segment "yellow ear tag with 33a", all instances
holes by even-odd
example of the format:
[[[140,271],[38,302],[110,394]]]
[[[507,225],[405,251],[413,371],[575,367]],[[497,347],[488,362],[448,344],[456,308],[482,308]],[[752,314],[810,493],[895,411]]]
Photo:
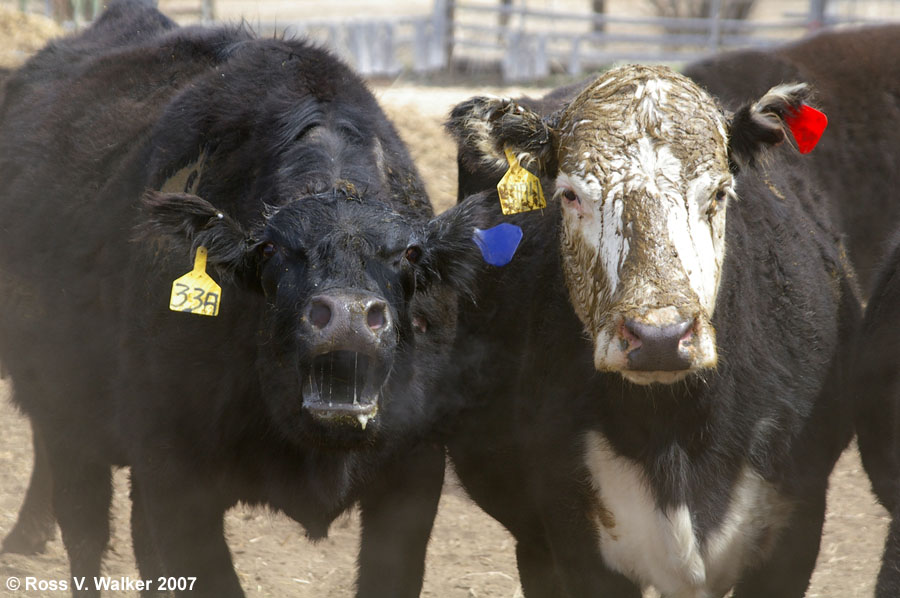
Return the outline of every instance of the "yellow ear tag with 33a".
[[[205,272],[208,252],[206,247],[200,246],[196,252],[193,270],[175,280],[172,285],[169,308],[173,311],[209,316],[218,316],[221,294],[221,287]]]
[[[516,157],[509,149],[505,149],[506,156],[509,163],[509,168],[497,186],[502,212],[506,215],[546,208],[546,203],[539,178],[521,166]]]

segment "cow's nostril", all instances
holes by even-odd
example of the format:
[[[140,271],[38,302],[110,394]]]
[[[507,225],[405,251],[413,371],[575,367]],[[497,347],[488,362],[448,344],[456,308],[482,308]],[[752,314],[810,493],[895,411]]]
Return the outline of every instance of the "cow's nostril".
[[[376,331],[382,329],[386,323],[386,319],[385,306],[380,303],[374,303],[369,307],[366,318],[369,328]]]
[[[635,321],[631,319],[627,319],[621,324],[619,332],[620,334],[627,342],[630,348],[637,348],[641,343],[639,333],[635,328]]]
[[[332,311],[329,305],[321,301],[314,301],[311,306],[309,312],[309,319],[313,327],[319,329],[323,329],[330,323],[332,316]]]

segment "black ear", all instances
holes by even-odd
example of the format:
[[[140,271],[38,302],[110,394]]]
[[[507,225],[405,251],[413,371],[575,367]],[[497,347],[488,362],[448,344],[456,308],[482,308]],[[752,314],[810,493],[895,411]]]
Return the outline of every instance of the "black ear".
[[[417,264],[418,269],[417,284],[427,286],[438,284],[449,286],[462,294],[470,297],[474,295],[475,280],[478,273],[483,268],[484,262],[480,251],[474,240],[475,228],[485,228],[489,225],[490,211],[477,195],[447,210],[428,223],[421,246],[422,254]]]
[[[734,113],[730,123],[729,157],[734,167],[741,168],[753,165],[764,156],[767,150],[782,143],[787,137],[785,120],[787,116],[800,110],[804,102],[811,94],[809,86],[804,83],[782,84],[772,88],[759,100],[751,104],[745,104]]]
[[[137,231],[138,237],[144,239],[159,239],[185,254],[186,263],[199,245],[208,248],[208,263],[225,276],[243,278],[251,266],[251,254],[248,241],[249,235],[238,223],[198,196],[187,193],[172,193],[150,190],[144,194],[141,204],[141,221]]]
[[[539,175],[555,176],[557,167],[556,156],[557,136],[552,126],[553,118],[543,119],[541,115],[509,99],[475,97],[455,106],[445,126],[458,144],[458,160],[466,168],[475,172],[488,168],[503,173],[507,167],[506,148],[516,154],[522,166]]]

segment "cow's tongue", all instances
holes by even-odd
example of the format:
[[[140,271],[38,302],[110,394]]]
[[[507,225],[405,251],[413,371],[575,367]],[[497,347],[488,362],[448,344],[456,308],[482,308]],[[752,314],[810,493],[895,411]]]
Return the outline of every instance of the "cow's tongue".
[[[377,380],[377,368],[373,358],[362,353],[344,350],[339,350],[320,355],[313,359],[311,366],[305,377],[302,388],[303,407],[318,419],[355,419],[363,429],[371,418],[375,417],[377,410],[378,392],[384,380]]]

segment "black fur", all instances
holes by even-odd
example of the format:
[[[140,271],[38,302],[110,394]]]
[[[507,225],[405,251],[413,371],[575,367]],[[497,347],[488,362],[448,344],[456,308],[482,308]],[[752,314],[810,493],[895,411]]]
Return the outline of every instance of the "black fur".
[[[738,175],[739,200],[729,206],[726,237],[727,254],[713,323],[717,332],[719,367],[672,385],[634,386],[615,374],[594,371],[591,345],[569,302],[560,262],[560,207],[555,201],[544,211],[508,217],[525,229],[517,259],[493,276],[480,278],[477,309],[461,312],[452,376],[460,381],[456,390],[471,401],[449,442],[449,452],[460,480],[473,499],[515,535],[520,576],[526,596],[641,596],[637,585],[604,565],[591,519],[598,509],[583,460],[585,432],[601,431],[616,452],[640,465],[659,506],[688,505],[700,541],[720,526],[742,466],[747,465],[769,482],[794,509],[772,552],[760,561],[745,564],[735,597],[802,597],[818,554],[828,475],[852,434],[848,400],[834,390],[843,379],[841,343],[852,336],[859,318],[859,306],[841,252],[839,235],[828,213],[827,201],[794,149],[782,143],[765,162],[748,162]],[[496,192],[489,189],[462,202],[487,205],[501,221]],[[757,134],[753,144],[777,141]],[[553,188],[552,180],[544,178],[545,191]],[[740,133],[751,140],[753,130]]]
[[[887,598],[900,594],[900,357],[900,239],[900,235],[896,235],[875,280],[862,327],[852,352],[853,375],[846,392],[856,398],[858,407],[856,416],[859,447],[864,467],[871,481],[874,494],[892,516],[876,593],[877,598]]]
[[[333,519],[357,502],[361,505],[363,536],[359,557],[358,596],[417,596],[421,587],[425,549],[443,480],[444,450],[427,435],[441,405],[428,400],[437,371],[444,368],[456,327],[456,298],[470,292],[481,258],[470,237],[482,214],[468,207],[434,218],[420,179],[404,146],[361,79],[327,52],[299,40],[259,39],[241,27],[182,29],[139,1],[114,2],[92,27],[77,36],[54,41],[6,81],[0,117],[0,358],[13,383],[15,401],[34,423],[38,480],[31,488],[45,497],[50,492],[74,576],[97,576],[108,538],[111,466],[131,466],[133,546],[143,579],[164,575],[198,577],[190,596],[242,596],[223,533],[223,513],[237,502],[267,505],[299,521],[312,539],[324,537]],[[368,370],[385,376],[375,417],[363,431],[353,418],[321,419],[310,410],[302,387],[318,350],[309,331],[311,295],[364,296],[385,306],[370,325],[383,331]],[[190,269],[195,248],[208,247],[208,271],[223,286],[220,315],[215,318],[173,313],[167,307],[172,281]],[[178,173],[194,163],[196,172],[181,181]],[[38,497],[25,503],[46,515]]]
[[[868,294],[878,264],[892,233],[900,224],[900,170],[896,166],[900,157],[900,134],[895,124],[900,118],[900,64],[894,57],[900,54],[900,25],[885,25],[823,32],[804,40],[767,51],[749,50],[727,53],[688,65],[683,72],[706,88],[732,110],[765,92],[774,85],[798,81],[810,83],[817,92],[812,102],[829,117],[828,129],[808,159],[815,183],[828,190],[832,209],[847,239],[849,258],[856,268],[863,291]]]

